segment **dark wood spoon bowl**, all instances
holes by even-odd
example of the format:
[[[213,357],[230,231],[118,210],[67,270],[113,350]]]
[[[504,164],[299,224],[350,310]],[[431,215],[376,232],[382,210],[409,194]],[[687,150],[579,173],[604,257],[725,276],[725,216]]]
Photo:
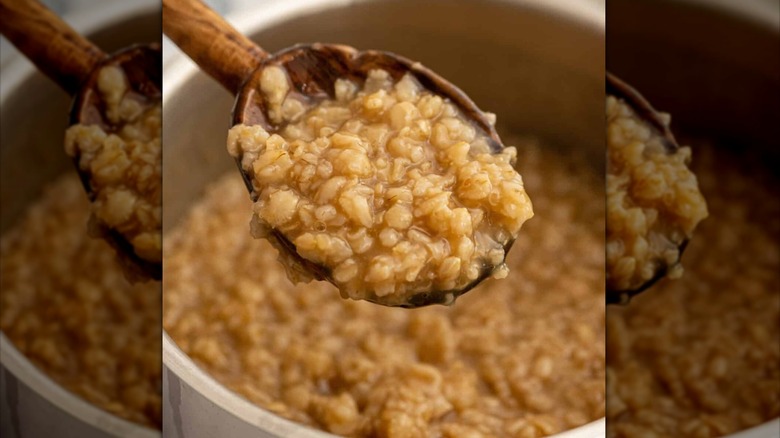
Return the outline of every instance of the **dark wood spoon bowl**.
[[[637,115],[641,119],[649,124],[661,137],[666,150],[670,153],[677,151],[680,147],[668,125],[659,112],[634,88],[611,73],[606,72],[606,94],[616,97],[626,103]],[[637,288],[629,290],[613,290],[608,287],[606,293],[606,304],[627,304],[632,297],[647,290],[667,275],[670,265],[664,264],[659,266],[654,276]],[[679,251],[678,262],[689,241],[686,237],[678,246]]]
[[[97,76],[102,67],[110,65],[118,66],[124,71],[129,83],[128,97],[139,101],[145,106],[151,106],[160,101],[162,81],[161,50],[159,44],[132,46],[110,55],[105,53],[75,31],[51,11],[35,0],[0,0],[0,26],[3,34],[46,75],[73,97],[73,102],[69,117],[70,124],[100,125],[106,132],[116,131],[120,127],[113,126],[104,116],[105,104],[97,87]],[[145,260],[136,254],[131,243],[119,232],[101,225],[90,224],[91,232],[103,237],[116,251],[126,275],[132,280],[151,279],[160,280],[162,276],[162,263]],[[90,202],[95,200],[96,194],[91,184],[91,174],[78,166],[79,157],[75,156],[74,162]]]
[[[278,66],[285,70],[292,84],[290,91],[304,101],[313,102],[335,98],[334,84],[336,79],[345,78],[361,85],[371,69],[385,69],[395,81],[407,74],[412,74],[424,88],[447,99],[456,105],[473,126],[488,137],[491,149],[498,153],[505,147],[488,118],[466,94],[454,85],[421,64],[389,52],[373,50],[360,51],[352,47],[339,44],[301,44],[270,54],[233,28],[199,0],[163,0],[163,32],[169,37],[206,72],[236,96],[232,117],[232,124],[258,125],[273,134],[285,127],[270,122],[264,97],[260,90],[260,80],[263,69],[269,66]],[[404,302],[393,302],[390,297],[371,296],[366,300],[383,305],[413,308],[434,304],[448,304],[489,277],[497,266],[485,263],[478,278],[459,290],[429,291],[416,294]],[[300,256],[294,244],[281,232],[273,230],[268,237],[276,247],[290,256],[296,265],[316,278],[334,283],[329,268],[312,262]],[[253,175],[244,170],[239,156],[236,161],[253,201],[258,197],[252,183]],[[511,240],[504,247],[506,255],[512,246]]]

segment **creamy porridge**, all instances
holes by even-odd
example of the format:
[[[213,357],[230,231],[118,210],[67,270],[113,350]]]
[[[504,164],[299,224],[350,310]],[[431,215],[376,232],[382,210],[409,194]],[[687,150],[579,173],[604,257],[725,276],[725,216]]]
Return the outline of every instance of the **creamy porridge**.
[[[517,153],[513,146],[492,154],[488,136],[471,126],[454,104],[423,89],[409,73],[395,83],[386,71],[372,69],[362,87],[344,79],[335,81],[335,99],[308,106],[291,94],[287,76],[280,67],[267,67],[261,74],[261,87],[269,106],[269,119],[283,128],[273,135],[259,126],[237,125],[230,130],[227,147],[232,155],[241,158],[244,170],[251,176],[258,199],[253,208],[253,236],[277,238],[272,232],[280,232],[303,258],[326,268],[328,279],[338,286],[344,296],[355,299],[379,299],[387,305],[405,304],[418,292],[459,290],[488,275],[501,279],[507,275],[505,247],[515,238],[524,222],[534,215],[520,175],[513,168]],[[291,271],[293,280],[306,273]]]
[[[136,255],[142,259],[156,263],[162,261],[161,244],[161,145],[160,141],[161,121],[161,104],[146,105],[128,96],[128,83],[124,72],[117,66],[108,66],[101,69],[98,76],[98,87],[106,104],[105,118],[117,129],[113,132],[107,132],[99,125],[73,125],[66,131],[65,148],[68,155],[77,158],[79,168],[89,174],[89,184],[95,196],[92,206],[93,218],[100,226],[117,231],[131,244]]]
[[[50,377],[67,389],[102,409],[134,422],[157,428],[161,427],[161,373],[160,282],[130,285],[117,264],[113,251],[104,241],[90,238],[83,232],[89,216],[89,206],[77,175],[67,175],[53,182],[17,225],[2,237],[0,265],[2,292],[0,296],[0,327],[16,348]]]
[[[622,100],[608,95],[607,100],[607,233],[607,286],[610,291],[628,291],[637,289],[665,270],[668,277],[679,278],[682,274],[679,246],[689,239],[698,223],[708,215],[706,202],[699,189],[696,177],[687,167],[691,159],[691,148],[682,147],[673,152],[669,152],[660,133],[638,117],[632,108]]]
[[[178,346],[221,383],[256,404],[288,419],[341,435],[356,437],[538,437],[576,427],[604,416],[604,202],[603,177],[588,174],[576,153],[561,154],[527,141],[519,149],[519,164],[541,220],[527,223],[507,261],[511,269],[507,280],[488,280],[451,307],[437,306],[411,310],[379,306],[362,301],[340,300],[336,288],[325,282],[292,285],[267,241],[247,238],[247,220],[254,213],[241,177],[231,172],[213,186],[165,241],[164,326]]]
[[[700,142],[694,146],[697,153],[694,168],[712,214],[699,227],[687,250],[685,275],[677,281],[657,284],[651,292],[635,297],[628,306],[609,306],[607,313],[608,382],[607,421],[608,437],[717,437],[757,425],[780,415],[780,250],[777,245],[780,238],[780,210],[776,176],[764,175],[761,162],[745,165],[744,152],[730,153]]]

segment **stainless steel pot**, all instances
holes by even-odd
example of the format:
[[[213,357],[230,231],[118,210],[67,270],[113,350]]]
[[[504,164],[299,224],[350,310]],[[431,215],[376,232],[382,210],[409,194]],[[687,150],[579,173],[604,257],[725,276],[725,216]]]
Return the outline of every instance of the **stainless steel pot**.
[[[591,152],[588,166],[603,175],[604,155],[604,6],[581,0],[456,0],[378,1],[308,0],[295,2],[274,1],[228,20],[272,52],[299,42],[334,42],[393,51],[420,61],[464,89],[480,107],[498,113],[499,131],[532,134],[563,148],[584,148]],[[224,147],[229,126],[232,97],[182,56],[166,65],[164,73],[164,233],[174,227],[210,181],[227,172],[236,170]],[[255,406],[224,387],[196,366],[166,334],[164,338],[164,434],[168,437],[204,438],[273,437],[325,437],[330,435],[284,420]],[[571,438],[602,437],[605,432],[603,419],[559,435]]]
[[[63,150],[64,133],[67,126],[70,98],[47,78],[37,72],[27,60],[19,56],[4,62],[0,87],[1,123],[0,142],[0,199],[2,203],[0,230],[3,234],[20,216],[28,205],[38,197],[43,186],[64,172],[74,172],[72,163]],[[160,432],[124,420],[97,408],[64,389],[39,370],[22,355],[4,335],[0,332],[0,414],[2,418],[0,434],[5,438],[30,437],[95,438],[113,436],[137,438],[151,438],[160,436]],[[161,29],[159,0],[141,0],[132,2],[110,2],[75,16],[64,17],[72,26],[109,53],[133,43],[159,41]]]

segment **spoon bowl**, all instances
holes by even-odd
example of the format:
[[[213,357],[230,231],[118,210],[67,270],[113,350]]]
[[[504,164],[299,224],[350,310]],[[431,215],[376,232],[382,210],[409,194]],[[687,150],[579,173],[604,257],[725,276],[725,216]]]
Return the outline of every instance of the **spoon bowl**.
[[[630,107],[640,119],[646,122],[656,133],[660,134],[665,149],[670,154],[676,152],[680,147],[663,116],[633,87],[611,73],[606,72],[606,94],[620,99]],[[651,278],[637,288],[629,290],[612,290],[607,287],[606,296],[606,304],[627,304],[632,297],[647,290],[667,275],[670,265],[662,264]],[[686,238],[678,246],[678,260],[674,263],[678,263],[690,239]]]
[[[92,70],[84,82],[80,91],[74,98],[70,114],[70,124],[97,125],[108,134],[118,131],[121,127],[114,126],[105,116],[105,104],[98,89],[97,80],[101,68],[108,66],[120,67],[128,81],[128,92],[123,99],[131,99],[140,103],[142,108],[147,109],[161,100],[162,79],[161,52],[160,45],[155,43],[147,45],[135,45],[124,49],[108,57]],[[91,219],[89,226],[90,235],[102,238],[115,250],[126,276],[134,281],[149,278],[160,281],[162,277],[162,263],[145,260],[136,254],[133,246],[122,233]],[[98,195],[92,186],[90,172],[79,166],[80,157],[77,151],[73,161],[90,202],[94,202]]]
[[[335,98],[334,82],[338,79],[345,79],[361,84],[373,69],[387,70],[394,82],[399,80],[408,72],[426,89],[453,102],[475,127],[488,135],[490,149],[499,153],[503,145],[495,129],[485,115],[467,95],[445,79],[419,63],[389,52],[372,50],[360,51],[347,45],[315,43],[295,46],[281,51],[265,59],[244,84],[237,95],[232,124],[259,125],[270,133],[278,132],[284,127],[273,124],[268,117],[268,107],[259,86],[263,69],[270,66],[282,67],[292,83],[291,93],[310,103]],[[484,264],[478,278],[460,289],[417,293],[401,303],[371,293],[366,300],[383,305],[413,308],[436,304],[450,304],[459,296],[475,287],[490,276],[496,266]],[[329,269],[300,256],[294,244],[280,231],[273,229],[269,236],[293,258],[294,262],[318,279],[334,283]],[[258,194],[254,189],[251,176],[241,165],[242,157],[238,156],[236,161],[253,202],[258,200]],[[504,247],[506,254],[511,247],[513,239]]]
[[[412,75],[423,88],[452,102],[472,125],[486,135],[491,150],[496,154],[505,147],[489,119],[463,91],[420,63],[389,52],[373,50],[360,51],[347,45],[318,43],[297,45],[272,54],[268,53],[234,29],[219,16],[198,0],[163,0],[164,32],[205,71],[236,96],[232,117],[232,125],[260,126],[271,134],[279,132],[285,126],[273,124],[268,116],[268,107],[260,87],[262,72],[266,67],[275,66],[282,68],[291,82],[290,92],[301,100],[313,103],[335,97],[334,83],[338,79],[346,79],[361,84],[372,69],[386,70],[394,81],[399,80],[407,73]],[[422,292],[413,295],[403,302],[394,301],[392,295],[383,297],[369,294],[367,300],[381,305],[414,308],[434,304],[450,304],[459,296],[469,291],[491,275],[498,266],[484,263],[477,279],[456,290]],[[279,256],[319,280],[326,280],[335,284],[329,268],[313,262],[301,256],[292,242],[280,231],[272,229],[268,236],[279,250],[285,252]],[[252,184],[252,176],[243,169],[241,155],[235,160],[253,202],[259,198]],[[506,255],[514,241],[510,240],[503,248]]]

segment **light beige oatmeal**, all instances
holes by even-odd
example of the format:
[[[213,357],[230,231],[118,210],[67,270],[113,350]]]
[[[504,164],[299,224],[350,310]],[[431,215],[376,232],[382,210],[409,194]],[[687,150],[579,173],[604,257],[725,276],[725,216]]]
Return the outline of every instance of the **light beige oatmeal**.
[[[127,97],[128,82],[123,71],[115,65],[101,68],[98,78],[98,87],[106,104],[106,119],[118,129],[108,133],[98,125],[73,125],[66,131],[65,148],[68,155],[78,158],[79,169],[88,173],[90,186],[95,195],[92,211],[97,222],[103,226],[118,231],[133,247],[135,254],[142,259],[152,262],[161,262],[161,163],[162,159],[160,138],[161,124],[161,106],[159,102],[147,108],[136,100]]]
[[[705,144],[696,144],[697,157],[695,170],[713,215],[701,224],[687,251],[686,273],[680,280],[656,286],[652,292],[635,297],[628,306],[609,306],[607,313],[607,395],[607,435],[611,438],[681,437],[706,438],[724,436],[765,422],[780,415],[780,250],[777,245],[780,238],[780,204],[770,201],[778,199],[776,176],[759,175],[764,164],[744,165],[743,151],[730,153]]]
[[[513,168],[517,152],[513,146],[491,154],[487,135],[474,128],[452,103],[423,89],[409,73],[396,83],[384,70],[371,70],[362,88],[346,79],[335,81],[335,98],[308,107],[289,91],[288,77],[278,66],[264,69],[260,84],[268,102],[271,121],[284,127],[275,135],[258,126],[237,125],[230,130],[227,147],[233,156],[242,158],[243,169],[251,175],[258,199],[254,206],[252,235],[265,238],[272,229],[281,232],[304,258],[327,268],[330,279],[339,287],[343,296],[355,299],[380,298],[383,303],[402,304],[417,292],[459,290],[490,272],[496,279],[506,276],[505,245],[515,238],[524,222],[534,214],[520,174]]]
[[[68,175],[55,181],[15,227],[2,236],[0,267],[0,328],[18,350],[50,377],[67,389],[102,409],[134,422],[157,428],[161,428],[161,373],[160,282],[129,285],[117,263],[112,250],[104,241],[90,238],[83,232],[90,211],[80,182],[76,175]]]
[[[706,202],[699,189],[696,177],[687,167],[691,157],[691,148],[682,147],[673,152],[667,151],[662,135],[637,116],[633,109],[620,99],[608,95],[606,103],[607,109],[607,289],[613,291],[628,291],[638,289],[665,269],[669,277],[678,278],[682,275],[679,246],[690,238],[698,223],[708,215]]]
[[[416,437],[539,437],[579,426],[604,416],[604,203],[603,178],[585,173],[582,158],[558,155],[533,143],[520,148],[526,183],[534,195],[536,213],[545,220],[528,222],[507,262],[512,269],[506,281],[488,280],[451,307],[436,306],[413,310],[384,307],[361,301],[334,299],[338,291],[327,282],[294,285],[288,281],[267,240],[247,239],[246,228],[252,209],[241,178],[232,172],[213,186],[165,241],[164,326],[179,347],[217,380],[259,406],[291,420],[345,436],[401,438]]]

